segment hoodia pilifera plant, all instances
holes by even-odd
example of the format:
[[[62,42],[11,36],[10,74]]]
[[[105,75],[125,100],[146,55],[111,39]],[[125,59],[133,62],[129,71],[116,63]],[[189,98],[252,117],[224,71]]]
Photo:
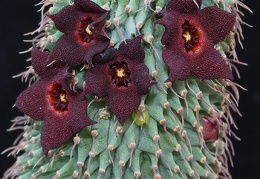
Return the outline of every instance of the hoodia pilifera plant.
[[[23,133],[16,139],[16,145],[3,151],[17,157],[15,164],[6,171],[3,178],[39,179],[78,178],[113,178],[118,179],[141,178],[145,179],[194,178],[231,178],[228,167],[232,162],[233,148],[231,138],[238,138],[231,129],[237,128],[232,117],[233,112],[240,114],[237,107],[239,98],[238,88],[243,88],[233,81],[233,77],[240,75],[235,65],[243,63],[238,60],[235,49],[237,43],[243,38],[241,26],[240,8],[251,10],[239,0],[87,0],[44,0],[37,5],[41,5],[42,18],[38,29],[30,34],[37,34],[33,41],[33,46],[28,50],[31,54],[31,65],[27,71],[19,75],[26,79],[30,78],[29,87],[18,96],[14,105],[26,115],[15,118],[10,130],[23,129]]]

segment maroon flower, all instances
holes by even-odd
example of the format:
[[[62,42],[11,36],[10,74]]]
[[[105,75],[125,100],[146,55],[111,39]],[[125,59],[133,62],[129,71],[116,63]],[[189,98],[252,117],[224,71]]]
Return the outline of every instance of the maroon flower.
[[[162,11],[158,16],[163,18],[157,20],[157,22],[165,26],[165,32],[162,39],[162,42],[165,46],[163,53],[164,60],[170,70],[170,74],[167,81],[180,80],[186,80],[191,75],[203,79],[233,79],[232,73],[225,61],[221,56],[219,52],[214,49],[214,44],[224,40],[231,30],[235,22],[235,13],[229,13],[217,7],[207,7],[200,10],[194,2],[193,0],[171,0],[167,6],[167,11]],[[201,0],[196,0],[199,7],[201,6]]]
[[[142,36],[139,36],[131,40],[127,40],[127,45],[123,43],[120,45],[119,49],[111,49],[106,52],[104,56],[100,55],[95,58],[93,62],[95,66],[87,72],[86,77],[86,93],[93,93],[97,96],[101,98],[106,97],[109,106],[111,110],[118,118],[120,123],[123,124],[130,114],[139,106],[140,102],[141,95],[144,95],[148,93],[148,88],[155,83],[149,79],[149,72],[147,67],[142,63],[144,59],[145,55],[144,51],[140,43]]]
[[[85,126],[95,124],[96,122],[89,119],[86,114],[86,104],[84,92],[78,90],[74,91],[70,90],[68,82],[72,77],[69,67],[60,62],[55,62],[48,66],[50,53],[44,52],[40,52],[35,47],[32,51],[32,65],[35,71],[40,77],[41,81],[37,82],[21,93],[16,100],[16,106],[24,113],[36,120],[44,120],[44,123],[41,134],[41,142],[44,154],[46,155],[51,148],[59,146],[69,139],[74,134],[82,130]]]
[[[91,63],[92,57],[97,54],[105,50],[109,45],[109,39],[105,35],[104,28],[108,12],[89,0],[74,0],[74,4],[64,7],[59,13],[49,16],[55,23],[56,28],[64,33],[56,43],[52,53],[56,60],[64,62],[70,65],[80,64],[84,62]]]
[[[219,122],[217,118],[210,117],[208,116],[204,116],[202,119],[203,133],[203,137],[206,142],[210,141],[214,141],[218,139],[219,133]]]

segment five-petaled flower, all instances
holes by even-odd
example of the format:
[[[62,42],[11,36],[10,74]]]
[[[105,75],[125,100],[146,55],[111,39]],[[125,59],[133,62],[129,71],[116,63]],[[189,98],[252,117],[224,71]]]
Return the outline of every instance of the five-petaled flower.
[[[84,92],[77,89],[75,91],[71,90],[69,82],[73,77],[71,73],[71,67],[57,61],[48,65],[50,62],[50,53],[38,51],[35,47],[32,51],[32,66],[41,79],[41,81],[35,83],[19,95],[16,101],[16,106],[23,112],[35,120],[43,120],[44,122],[41,134],[41,142],[44,154],[46,155],[51,148],[59,146],[85,127],[85,126],[95,124],[96,122],[89,119],[86,113],[86,102]]]
[[[186,80],[190,75],[202,79],[233,79],[232,73],[229,67],[218,51],[214,49],[214,44],[224,40],[228,35],[232,29],[235,22],[236,17],[234,13],[229,13],[217,7],[207,7],[200,10],[201,0],[196,0],[197,5],[193,0],[172,0],[168,3],[166,11],[161,11],[162,18],[158,19],[156,22],[165,26],[165,32],[162,39],[162,42],[165,46],[163,50],[163,58],[170,71],[170,75],[167,81],[180,80]]]
[[[106,36],[104,29],[108,12],[89,0],[74,0],[74,4],[64,7],[59,13],[49,16],[54,22],[57,29],[64,33],[61,37],[56,43],[52,53],[56,60],[64,62],[67,64],[72,65],[84,63],[90,64],[93,56],[105,50],[109,46],[110,40]]]
[[[148,93],[148,88],[155,83],[149,79],[149,72],[147,67],[143,63],[145,55],[144,51],[141,45],[142,36],[139,36],[133,39],[128,40],[124,43],[120,44],[119,49],[109,49],[104,55],[100,55],[96,57],[93,61],[94,67],[87,72],[86,77],[86,86],[85,93],[93,93],[100,98],[106,97],[108,105],[111,110],[118,118],[120,123],[123,124],[130,114],[140,105],[141,95],[144,95]]]
[[[203,139],[207,142],[214,141],[218,139],[219,133],[219,127],[220,127],[218,118],[216,118],[208,116],[204,116],[202,119],[203,133]]]

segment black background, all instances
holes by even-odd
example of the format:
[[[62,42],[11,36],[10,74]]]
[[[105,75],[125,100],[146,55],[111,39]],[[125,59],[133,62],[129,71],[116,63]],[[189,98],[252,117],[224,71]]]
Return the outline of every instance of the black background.
[[[260,29],[259,21],[260,15],[260,1],[244,0],[244,2],[255,12],[252,14],[241,8],[245,14],[244,21],[254,26],[254,28],[243,26],[245,39],[243,42],[244,50],[238,47],[238,55],[240,60],[249,64],[249,66],[244,66],[238,65],[242,79],[236,79],[236,81],[247,89],[247,91],[240,90],[241,100],[240,98],[239,108],[243,116],[242,118],[236,115],[233,116],[240,130],[235,133],[243,140],[240,142],[232,139],[234,143],[236,155],[233,159],[235,167],[230,169],[232,175],[234,179],[247,178],[254,178],[259,175],[260,149],[260,119],[259,115],[260,111],[260,73],[259,66],[260,55],[259,51],[260,35],[259,37]],[[10,120],[21,114],[18,109],[12,107],[18,94],[27,87],[27,83],[21,83],[20,78],[12,79],[12,76],[24,71],[26,67],[31,64],[24,61],[31,56],[28,54],[18,55],[18,52],[26,50],[31,47],[31,44],[23,42],[24,39],[31,39],[32,37],[24,37],[23,34],[34,30],[38,27],[40,19],[40,14],[35,12],[40,8],[33,5],[40,1],[16,0],[14,1],[2,1],[0,7],[0,79],[1,98],[0,137],[0,152],[10,146],[16,137],[21,132],[5,132],[11,125]],[[13,164],[14,160],[11,156],[6,159],[6,155],[0,155],[0,178],[4,171]]]

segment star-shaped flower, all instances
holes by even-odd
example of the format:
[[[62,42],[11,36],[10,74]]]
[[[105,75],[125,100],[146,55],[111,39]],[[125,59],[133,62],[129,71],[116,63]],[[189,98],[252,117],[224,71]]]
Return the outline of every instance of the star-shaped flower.
[[[235,22],[236,17],[234,13],[229,13],[217,7],[207,7],[200,10],[201,0],[196,0],[197,5],[193,0],[172,0],[168,3],[166,11],[162,11],[159,17],[163,16],[156,22],[165,26],[165,32],[162,39],[162,42],[165,46],[163,53],[163,58],[170,71],[170,75],[167,81],[180,80],[186,80],[190,75],[202,79],[233,79],[232,73],[229,67],[218,51],[214,49],[214,45],[219,42],[224,40],[228,35],[232,29]]]
[[[32,49],[32,66],[41,79],[41,81],[37,82],[21,93],[16,100],[16,106],[24,113],[36,120],[43,120],[44,122],[41,134],[41,143],[45,156],[51,148],[59,146],[69,139],[76,133],[82,130],[85,126],[95,124],[96,122],[89,119],[86,114],[86,102],[84,92],[79,90],[72,91],[69,87],[68,81],[73,78],[72,74],[70,73],[71,67],[57,61],[49,65],[47,65],[51,61],[49,52],[43,52],[39,51],[35,48]]]
[[[86,77],[86,93],[93,93],[97,96],[101,98],[106,98],[108,105],[111,110],[118,118],[120,123],[123,124],[130,114],[140,105],[141,95],[144,95],[148,93],[148,88],[155,83],[149,79],[149,72],[147,67],[143,63],[145,55],[144,51],[141,44],[142,35],[135,38],[127,41],[119,46],[119,49],[111,49],[106,52],[104,56],[100,55],[96,57],[93,61],[94,67],[87,72]]]
[[[106,36],[104,29],[108,12],[89,0],[74,0],[74,4],[64,7],[59,13],[49,16],[54,22],[57,29],[64,33],[56,43],[52,53],[56,60],[64,62],[67,64],[72,65],[84,63],[84,62],[91,63],[92,57],[97,54],[105,50],[109,46],[110,40]]]

